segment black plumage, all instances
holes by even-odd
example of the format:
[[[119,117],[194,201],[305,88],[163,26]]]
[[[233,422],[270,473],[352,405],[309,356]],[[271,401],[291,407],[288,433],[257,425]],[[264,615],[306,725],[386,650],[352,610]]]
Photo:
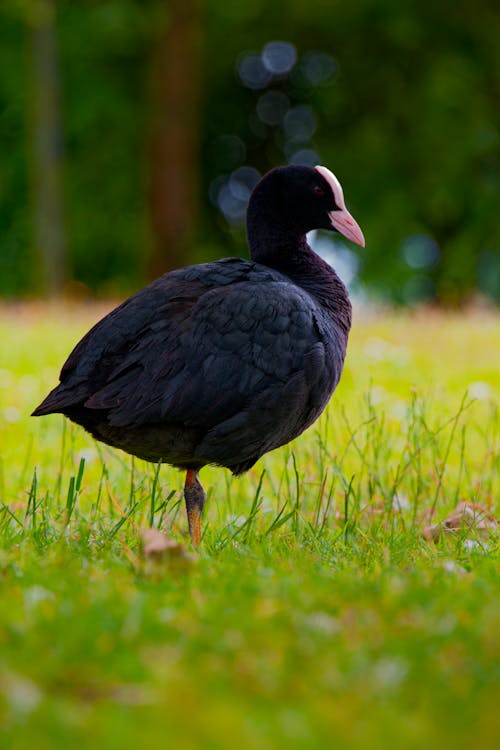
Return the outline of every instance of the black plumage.
[[[206,464],[225,466],[237,475],[251,467],[264,453],[291,441],[321,414],[341,376],[351,319],[351,307],[345,287],[330,266],[308,248],[305,232],[318,227],[337,229],[363,245],[362,233],[345,209],[341,187],[325,168],[285,167],[273,170],[259,182],[250,199],[247,223],[251,260],[230,258],[173,271],[161,277],[125,301],[92,328],[76,346],[61,370],[60,383],[33,413],[38,416],[59,411],[89,431],[95,438],[148,461],[166,462],[187,471],[185,494],[193,542],[198,543],[204,494],[196,474]],[[346,215],[351,229],[343,230]]]

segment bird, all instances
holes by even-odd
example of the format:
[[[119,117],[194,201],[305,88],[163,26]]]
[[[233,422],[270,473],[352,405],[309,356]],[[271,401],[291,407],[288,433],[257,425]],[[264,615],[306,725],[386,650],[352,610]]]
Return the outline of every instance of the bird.
[[[346,207],[342,187],[335,175],[325,166],[286,165],[272,169],[259,180],[250,195],[246,217],[249,259],[230,257],[169,271],[124,301],[91,328],[72,351],[61,370],[59,383],[33,412],[33,417],[59,412],[88,431],[96,439],[149,462],[169,464],[185,472],[184,497],[191,543],[196,548],[202,539],[202,514],[206,496],[198,474],[205,465],[222,466],[238,476],[252,467],[264,454],[290,442],[312,424],[325,408],[341,377],[351,323],[351,305],[347,290],[333,268],[310,248],[306,234],[315,229],[332,230],[364,248],[365,242],[361,229]]]

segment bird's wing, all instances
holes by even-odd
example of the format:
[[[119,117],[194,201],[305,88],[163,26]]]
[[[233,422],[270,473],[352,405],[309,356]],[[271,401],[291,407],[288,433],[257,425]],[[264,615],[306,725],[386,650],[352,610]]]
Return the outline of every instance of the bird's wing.
[[[57,412],[62,412],[69,407],[81,405],[94,394],[113,380],[113,374],[125,360],[129,353],[148,332],[160,313],[162,306],[170,304],[174,312],[176,308],[175,283],[176,271],[158,279],[125,301],[93,326],[75,347],[62,367],[59,385],[53,389],[33,413],[36,416]],[[195,283],[185,284],[179,279],[179,293],[188,295],[191,305],[200,291],[200,285]]]
[[[148,338],[156,326],[162,326],[165,317],[170,318],[173,325],[180,331],[199,297],[214,283],[224,285],[239,277],[246,278],[252,264],[238,259],[226,259],[218,262],[184,268],[164,275],[129,298],[93,326],[74,348],[62,368],[59,383],[33,413],[39,415],[61,411],[70,406],[81,405],[95,393],[112,381],[123,364],[140,345],[144,337]]]

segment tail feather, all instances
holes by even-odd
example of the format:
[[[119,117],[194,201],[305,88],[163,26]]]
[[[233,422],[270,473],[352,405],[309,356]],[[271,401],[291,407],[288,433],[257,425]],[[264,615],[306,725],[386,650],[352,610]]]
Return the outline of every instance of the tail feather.
[[[63,413],[66,408],[81,403],[82,399],[79,393],[74,390],[68,390],[61,385],[53,389],[32,413],[31,416],[41,416],[53,413]]]

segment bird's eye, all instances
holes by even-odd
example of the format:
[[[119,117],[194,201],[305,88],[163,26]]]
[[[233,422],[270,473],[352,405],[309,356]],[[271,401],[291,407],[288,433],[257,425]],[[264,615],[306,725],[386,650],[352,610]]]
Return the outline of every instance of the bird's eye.
[[[317,186],[314,186],[313,190],[316,195],[320,196],[324,195],[324,190],[319,185],[315,185]]]

